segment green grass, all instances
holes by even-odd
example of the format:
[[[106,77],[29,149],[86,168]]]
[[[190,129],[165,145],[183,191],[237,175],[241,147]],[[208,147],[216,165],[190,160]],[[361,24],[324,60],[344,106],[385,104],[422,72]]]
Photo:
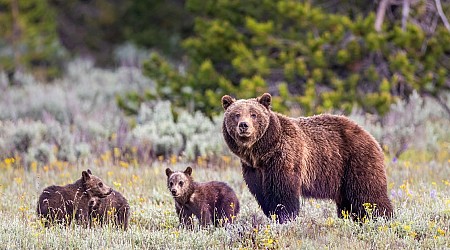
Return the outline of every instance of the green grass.
[[[183,171],[187,165],[176,161],[156,161],[152,164],[136,166],[120,162],[114,163],[106,159],[93,159],[89,162],[74,165],[58,162],[45,166],[33,166],[27,170],[10,159],[3,159],[0,165],[0,247],[7,249],[255,249],[321,249],[325,248],[342,249],[441,249],[450,247],[450,164],[448,152],[443,152],[439,158],[444,160],[424,162],[401,159],[395,163],[387,162],[389,186],[389,193],[395,207],[395,218],[389,221],[370,221],[361,225],[350,221],[336,218],[334,202],[302,198],[300,214],[295,221],[282,225],[274,223],[264,215],[243,182],[239,165],[235,158],[215,167],[207,166],[203,160],[192,166],[194,179],[198,181],[220,180],[229,183],[236,192],[241,204],[241,211],[235,223],[222,228],[207,227],[188,230],[178,226],[173,200],[166,188],[165,167]],[[81,176],[81,171],[89,168],[111,186],[122,193],[128,200],[132,210],[129,230],[125,232],[108,226],[89,229],[78,226],[44,228],[37,219],[35,212],[37,200],[43,188],[52,184],[61,185],[73,182]]]

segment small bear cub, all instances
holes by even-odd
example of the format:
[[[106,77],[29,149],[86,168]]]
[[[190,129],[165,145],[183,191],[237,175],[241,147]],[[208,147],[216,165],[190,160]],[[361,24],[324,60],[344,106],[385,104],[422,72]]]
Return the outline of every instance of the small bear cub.
[[[101,226],[109,223],[118,228],[125,230],[127,230],[129,221],[130,213],[130,207],[128,202],[124,196],[119,192],[113,189],[112,188],[112,192],[107,196],[103,198],[99,197],[93,197],[89,200],[88,204],[89,212],[89,219],[90,223],[97,223]]]
[[[82,171],[82,177],[74,183],[63,186],[59,186],[53,185],[45,188],[39,198],[37,209],[37,216],[44,221],[45,226],[55,223],[60,223],[66,225],[71,224],[72,220],[74,220],[79,224],[84,225],[88,225],[89,221],[89,210],[88,203],[91,198],[102,198],[106,197],[112,193],[113,189],[108,186],[98,177],[92,174],[92,173],[89,169],[86,171]]]
[[[192,167],[187,167],[185,171],[173,171],[169,168],[166,169],[167,181],[167,186],[175,201],[175,208],[181,224],[188,226],[192,226],[193,215],[195,215],[203,227],[212,223],[216,226],[220,226],[232,222],[238,213],[240,208],[238,199],[233,189],[223,182],[214,181],[201,183],[193,181],[192,175]]]

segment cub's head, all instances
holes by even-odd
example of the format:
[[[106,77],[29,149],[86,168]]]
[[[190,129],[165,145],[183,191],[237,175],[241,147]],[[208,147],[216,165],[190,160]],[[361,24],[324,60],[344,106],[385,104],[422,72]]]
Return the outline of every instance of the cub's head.
[[[271,110],[270,111],[271,99],[271,94],[266,93],[257,98],[237,100],[227,95],[222,97],[222,105],[225,111],[224,116],[223,131],[233,138],[233,139],[239,146],[250,147],[263,136],[269,126]]]
[[[100,206],[101,199],[98,197],[94,197],[90,199],[88,203],[88,207],[90,212],[98,210]]]
[[[192,173],[192,169],[191,167],[187,167],[185,171],[173,171],[169,168],[166,169],[167,181],[167,186],[169,190],[174,198],[181,198],[185,196],[189,193],[191,187],[191,183],[193,182],[191,175]]]
[[[91,171],[88,169],[87,171],[83,171],[82,174],[82,182],[84,187],[86,191],[89,195],[91,197],[98,197],[103,198],[107,196],[112,193],[112,188],[111,188],[104,183],[100,178],[94,175],[92,175]]]

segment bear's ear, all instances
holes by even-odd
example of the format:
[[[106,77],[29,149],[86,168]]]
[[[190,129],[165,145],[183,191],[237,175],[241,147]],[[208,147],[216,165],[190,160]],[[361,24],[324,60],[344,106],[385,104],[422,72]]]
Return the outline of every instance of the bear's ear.
[[[90,169],[87,169],[87,171],[91,176],[92,174],[92,173]]]
[[[257,98],[258,102],[264,106],[268,109],[270,109],[271,102],[271,98],[272,98],[270,94],[268,93],[264,93],[263,95]]]
[[[187,167],[185,171],[184,172],[185,174],[190,176],[192,173],[192,168],[191,167]]]
[[[171,177],[170,176],[173,172],[170,168],[166,168],[165,172],[166,172],[167,177]]]
[[[83,171],[82,174],[82,180],[85,182],[90,179],[90,175],[87,171]]]
[[[225,111],[228,107],[235,102],[235,99],[228,95],[224,95],[222,98],[222,105]]]

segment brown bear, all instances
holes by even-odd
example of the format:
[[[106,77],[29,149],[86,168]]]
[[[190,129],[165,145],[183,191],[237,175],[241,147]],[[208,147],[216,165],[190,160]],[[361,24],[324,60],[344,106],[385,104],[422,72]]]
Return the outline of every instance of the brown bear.
[[[130,207],[125,197],[119,192],[115,190],[111,190],[113,191],[107,196],[103,198],[99,197],[95,197],[91,198],[88,204],[89,210],[89,217],[91,224],[99,223],[101,226],[106,223],[110,223],[116,227],[117,227],[127,231],[130,213]]]
[[[323,199],[333,199],[336,203],[338,216],[342,217],[348,214],[354,219],[363,217],[366,213],[364,206],[376,204],[376,210],[369,215],[390,217],[393,209],[387,194],[387,180],[384,163],[384,155],[377,141],[367,132],[354,122],[343,116],[323,114],[310,117],[293,118],[282,115],[271,110],[271,95],[266,93],[257,98],[236,100],[227,95],[222,97],[222,105],[225,111],[223,122],[223,136],[230,150],[241,159],[243,177],[250,191],[255,197],[266,216],[274,215],[281,224],[299,215],[299,196]]]
[[[184,172],[178,171],[173,171],[169,168],[166,169],[167,181],[168,188],[174,198],[176,211],[181,225],[192,226],[192,216],[195,215],[203,227],[212,223],[216,226],[220,226],[232,222],[238,213],[240,208],[238,199],[232,188],[225,183],[216,181],[201,183],[195,182],[192,177],[192,168],[188,166]]]
[[[74,183],[63,186],[57,186],[53,185],[44,189],[39,198],[37,209],[38,217],[43,220],[46,227],[53,223],[61,223],[67,225],[71,223],[74,218],[77,223],[86,226],[89,222],[89,210],[88,203],[91,198],[96,197],[105,197],[112,193],[112,189],[108,186],[98,177],[92,174],[90,170],[82,171],[82,177]]]

